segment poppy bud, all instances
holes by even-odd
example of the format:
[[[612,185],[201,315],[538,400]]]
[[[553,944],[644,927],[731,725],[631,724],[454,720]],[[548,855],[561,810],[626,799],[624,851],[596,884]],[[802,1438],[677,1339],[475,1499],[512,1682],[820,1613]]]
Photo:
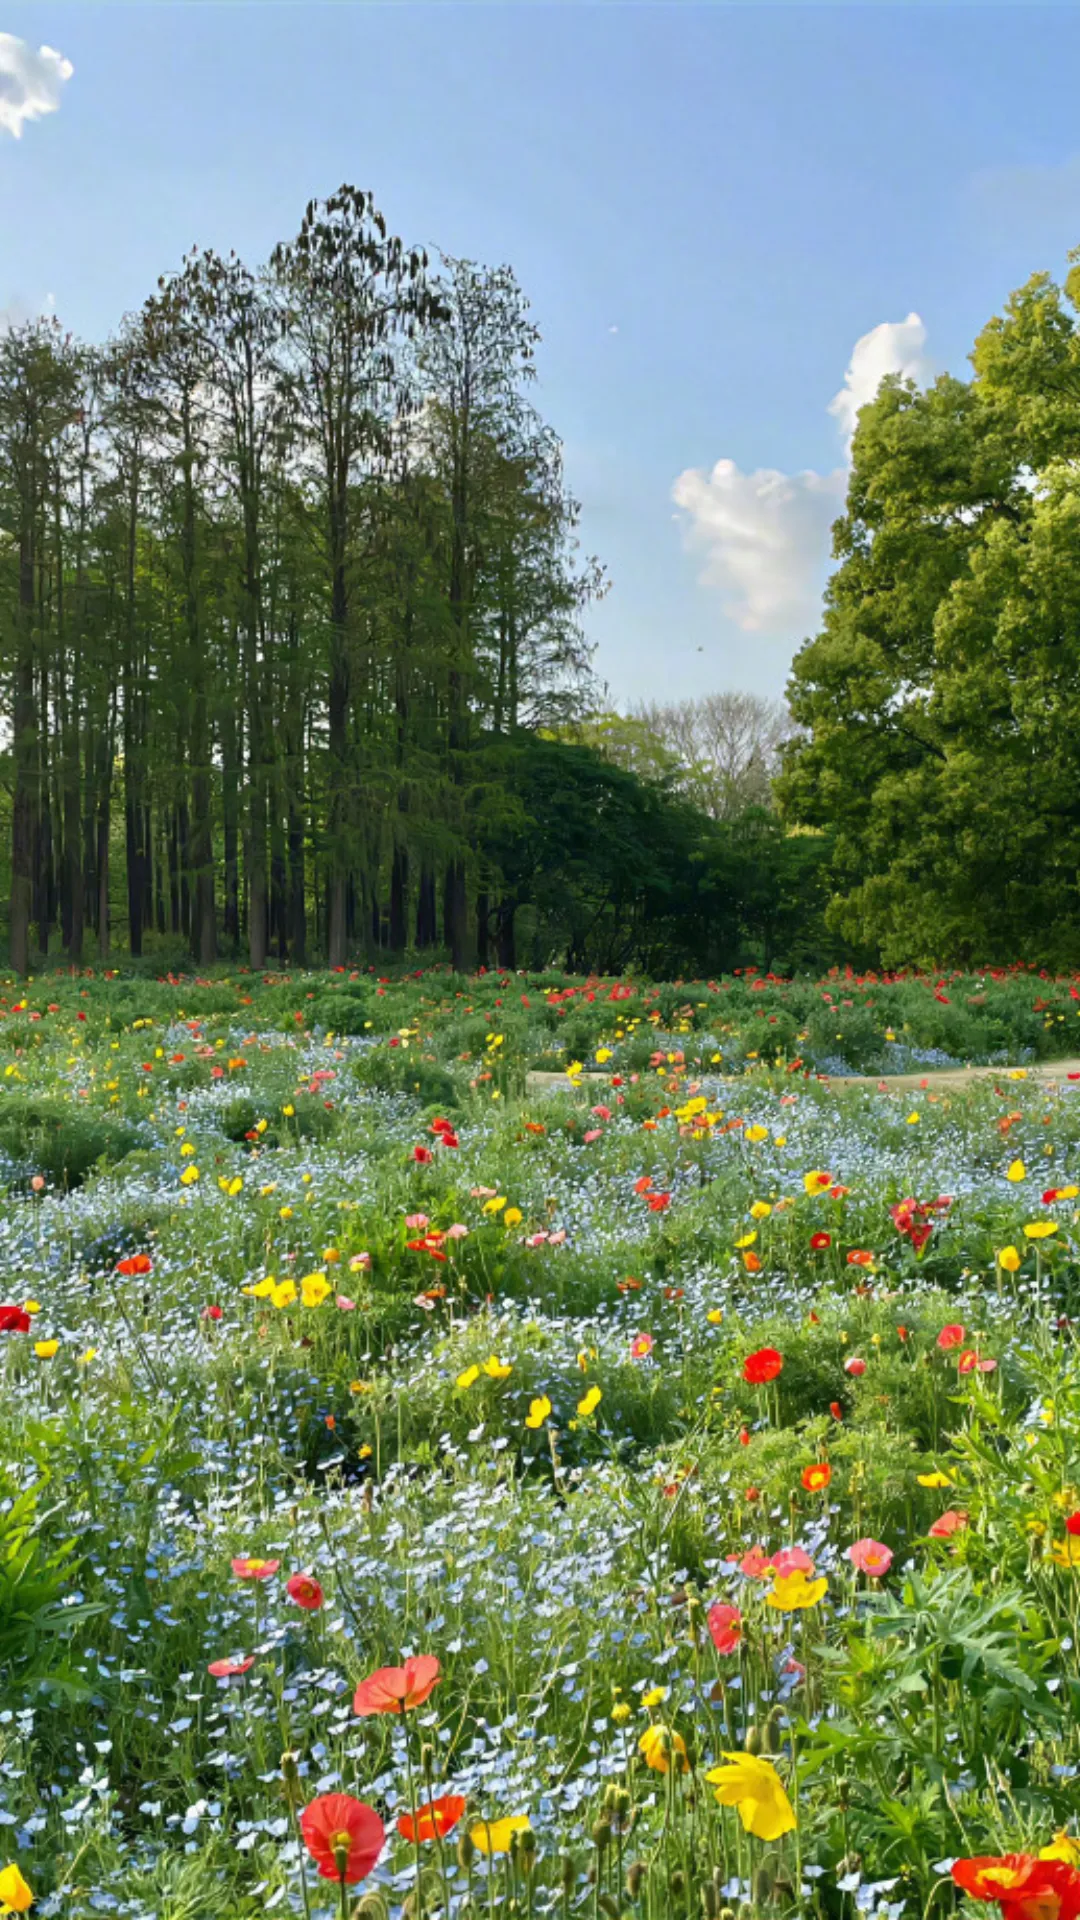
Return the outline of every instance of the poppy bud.
[[[719,1910],[719,1898],[715,1887],[712,1882],[708,1882],[700,1888],[700,1897],[702,1912],[705,1920],[715,1920]]]
[[[523,1873],[528,1876],[535,1866],[537,1843],[535,1833],[529,1828],[513,1836],[515,1855]]]
[[[369,1889],[353,1909],[352,1920],[389,1920],[389,1911],[383,1895],[376,1889]],[[460,1913],[466,1914],[463,1906]]]
[[[459,1865],[466,1870],[470,1867],[475,1857],[476,1849],[468,1831],[464,1831],[460,1834],[457,1844],[457,1857]]]
[[[575,1861],[571,1855],[563,1853],[560,1857],[560,1878],[563,1891],[567,1895],[571,1894],[575,1886],[577,1877]]]
[[[769,1754],[775,1754],[779,1752],[782,1746],[781,1715],[779,1709],[773,1709],[767,1720],[764,1733],[765,1749]]]
[[[685,1891],[686,1882],[684,1872],[676,1867],[669,1876],[669,1889],[674,1897],[679,1898]]]
[[[746,1740],[746,1752],[754,1756],[759,1756],[762,1751],[764,1742],[761,1730],[754,1724],[749,1730]]]
[[[627,1895],[632,1901],[637,1899],[647,1871],[646,1862],[638,1860],[632,1863],[627,1872],[625,1885]]]
[[[592,1829],[591,1837],[599,1853],[603,1853],[610,1844],[612,1837],[612,1828],[608,1819],[602,1818],[596,1822]]]
[[[718,1920],[736,1920],[735,1911],[729,1906],[725,1906],[719,1910]]]
[[[425,1783],[430,1786],[434,1777],[434,1750],[430,1743],[424,1743],[421,1749],[421,1767]]]
[[[773,1890],[773,1883],[772,1876],[766,1868],[760,1866],[754,1870],[751,1884],[752,1898],[756,1908],[767,1904],[771,1898]]]
[[[599,1911],[609,1916],[611,1920],[620,1920],[619,1907],[610,1894],[599,1894],[596,1903]]]
[[[281,1770],[286,1798],[290,1805],[296,1805],[300,1797],[300,1782],[296,1754],[291,1751],[284,1751],[281,1757]]]

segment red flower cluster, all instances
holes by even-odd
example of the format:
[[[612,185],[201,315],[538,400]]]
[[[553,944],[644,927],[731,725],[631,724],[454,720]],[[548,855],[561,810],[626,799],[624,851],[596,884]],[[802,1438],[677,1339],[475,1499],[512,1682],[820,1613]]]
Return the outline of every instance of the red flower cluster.
[[[31,1317],[21,1306],[13,1305],[1,1305],[0,1310],[0,1332],[29,1332],[31,1325]]]
[[[952,1205],[952,1197],[942,1196],[935,1200],[921,1203],[910,1197],[890,1207],[889,1212],[898,1233],[908,1240],[917,1254],[931,1237],[936,1215],[946,1213]]]

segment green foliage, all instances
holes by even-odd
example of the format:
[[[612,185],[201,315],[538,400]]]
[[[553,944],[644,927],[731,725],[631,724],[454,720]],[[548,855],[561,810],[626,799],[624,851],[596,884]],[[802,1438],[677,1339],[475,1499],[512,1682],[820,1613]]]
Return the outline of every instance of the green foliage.
[[[780,791],[787,816],[835,832],[831,923],[856,951],[878,954],[887,965],[1030,961],[1055,967],[1073,963],[1080,917],[1076,812],[1080,607],[1075,588],[1080,504],[1074,470],[1079,431],[1071,393],[1080,359],[1075,270],[1063,291],[1039,274],[1015,295],[976,341],[970,384],[943,376],[924,392],[892,377],[860,414],[846,511],[835,530],[836,570],[830,583],[823,631],[796,656],[790,705],[805,732],[791,743]]]

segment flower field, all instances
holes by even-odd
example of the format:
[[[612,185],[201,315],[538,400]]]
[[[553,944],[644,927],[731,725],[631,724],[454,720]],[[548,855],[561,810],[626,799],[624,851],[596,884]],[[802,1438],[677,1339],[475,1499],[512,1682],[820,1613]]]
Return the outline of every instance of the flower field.
[[[1026,1063],[1080,1052],[1080,986],[1023,972],[926,980],[726,981],[664,986],[534,975],[362,974],[165,979],[55,976],[0,990],[0,1425],[0,1912],[179,1920],[264,1916],[634,1915],[649,1920],[797,1914],[920,1920],[990,1902],[1010,1920],[1076,1920],[1080,1912],[1080,1081],[1035,1082]],[[837,1089],[821,1076],[959,1061],[1000,1062],[1000,1070],[964,1092]]]

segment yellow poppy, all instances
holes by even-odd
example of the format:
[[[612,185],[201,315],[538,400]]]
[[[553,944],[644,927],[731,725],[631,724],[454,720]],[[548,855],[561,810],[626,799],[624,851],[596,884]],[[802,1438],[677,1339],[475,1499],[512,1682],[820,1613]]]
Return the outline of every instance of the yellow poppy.
[[[467,1389],[473,1385],[479,1377],[480,1369],[476,1364],[470,1366],[457,1376],[456,1384],[459,1389]]]
[[[725,1764],[709,1770],[706,1777],[713,1786],[719,1805],[736,1805],[744,1830],[763,1840],[773,1842],[796,1827],[795,1815],[786,1792],[773,1764],[767,1759],[747,1753],[723,1753]]]
[[[1023,1231],[1026,1238],[1033,1240],[1047,1239],[1058,1232],[1058,1222],[1048,1221],[1038,1221],[1024,1225]]]
[[[531,1830],[528,1816],[508,1816],[494,1822],[477,1822],[469,1830],[469,1836],[478,1851],[485,1855],[509,1853],[514,1835]]]
[[[314,1272],[301,1279],[301,1297],[304,1308],[314,1308],[321,1304],[333,1290],[322,1272]]]
[[[37,1341],[34,1346],[34,1351],[37,1356],[44,1359],[54,1357],[58,1350],[59,1342],[56,1338]]]
[[[503,1364],[496,1356],[492,1355],[483,1364],[482,1370],[487,1377],[496,1380],[506,1379],[512,1371],[512,1364]]]
[[[545,1394],[532,1399],[525,1424],[529,1428],[535,1430],[540,1428],[552,1413],[552,1404]]]
[[[34,1895],[16,1863],[11,1863],[0,1871],[0,1913],[19,1913],[28,1911],[32,1904]]]
[[[766,1601],[769,1606],[784,1612],[802,1611],[814,1606],[822,1597],[827,1589],[827,1579],[824,1575],[812,1580],[801,1568],[790,1573],[776,1576],[771,1590],[766,1596]]]
[[[1022,1256],[1015,1246],[1009,1245],[997,1252],[997,1262],[1002,1269],[1010,1273],[1015,1273],[1019,1268],[1022,1262]]]
[[[1006,1171],[1006,1178],[1013,1183],[1022,1182],[1026,1177],[1026,1168],[1024,1162],[1020,1159],[1013,1159]]]
[[[601,1400],[602,1396],[600,1387],[592,1386],[578,1404],[577,1410],[579,1417],[588,1417],[595,1411]]]
[[[689,1761],[684,1740],[678,1733],[660,1724],[653,1724],[648,1727],[639,1739],[638,1746],[649,1768],[665,1775],[671,1770],[671,1760],[674,1755],[678,1771],[689,1772]]]

